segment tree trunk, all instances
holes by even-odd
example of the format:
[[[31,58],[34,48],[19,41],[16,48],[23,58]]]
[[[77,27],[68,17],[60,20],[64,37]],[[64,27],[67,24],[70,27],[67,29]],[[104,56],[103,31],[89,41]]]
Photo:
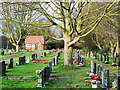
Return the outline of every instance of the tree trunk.
[[[71,45],[69,48],[68,43],[69,41],[70,43],[70,36],[69,36],[66,34],[64,34],[64,65],[67,65],[72,64],[72,55],[73,47]]]
[[[16,45],[16,52],[19,52],[19,45]]]

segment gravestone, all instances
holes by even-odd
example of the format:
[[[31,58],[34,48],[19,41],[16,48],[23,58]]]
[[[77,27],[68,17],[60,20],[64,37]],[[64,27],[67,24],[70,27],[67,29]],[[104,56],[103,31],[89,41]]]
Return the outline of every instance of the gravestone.
[[[6,74],[6,66],[5,61],[1,60],[0,63],[0,74],[2,74],[2,76],[6,76],[5,72]]]
[[[39,80],[38,78],[39,85],[38,83],[36,88],[40,88],[45,86],[45,79],[44,72],[44,68],[42,68],[42,71],[40,76],[41,76]]]
[[[109,56],[107,54],[107,61],[105,61],[105,64],[109,64]]]
[[[80,60],[80,57],[78,53],[78,60]]]
[[[97,53],[97,60],[99,60],[99,55]]]
[[[11,58],[10,61],[10,68],[13,68],[13,58]]]
[[[38,60],[41,56],[40,52],[39,51],[38,54]]]
[[[114,57],[114,60],[112,64],[110,65],[115,66],[116,66],[116,57]]]
[[[49,64],[49,71],[51,77],[52,69],[52,61],[50,59]]]
[[[101,62],[103,60],[102,57],[102,53],[101,56]]]
[[[47,80],[47,64],[44,69],[44,71],[45,83]]]
[[[94,64],[92,60],[91,62],[91,73],[95,72],[93,70],[93,64]]]
[[[101,74],[100,73],[100,64],[97,64],[97,75]]]
[[[45,70],[46,69],[42,68],[42,87],[46,86],[45,85]]]
[[[30,57],[29,56],[26,62],[27,63],[31,62],[30,61]]]
[[[44,52],[44,56],[46,56],[46,52]]]
[[[11,55],[11,50],[8,50],[7,53],[9,55]]]
[[[35,55],[37,60],[37,53]]]
[[[100,76],[102,76],[102,71],[103,65],[100,65]]]
[[[4,50],[2,50],[1,53],[1,55],[4,55]]]
[[[92,50],[90,54],[91,56],[92,58],[93,56]]]
[[[57,58],[57,65],[58,63],[58,55],[56,56]]]
[[[104,63],[106,60],[106,53],[104,53]]]
[[[23,63],[23,57],[21,55],[19,58],[19,65],[22,65]]]
[[[109,88],[109,70],[107,69],[105,69],[104,72],[102,70],[102,84],[98,86],[101,86],[99,87],[106,89],[104,88]]]
[[[57,65],[57,56],[55,56],[55,65]]]
[[[25,64],[25,54],[23,57],[23,64]]]
[[[34,61],[35,59],[35,54],[32,54],[32,57]]]
[[[114,73],[116,74],[113,74],[113,77],[112,88],[116,88],[116,89],[120,90],[120,75],[118,73]]]
[[[52,65],[55,66],[55,56],[52,60]]]
[[[94,63],[94,74],[96,74],[96,63]]]

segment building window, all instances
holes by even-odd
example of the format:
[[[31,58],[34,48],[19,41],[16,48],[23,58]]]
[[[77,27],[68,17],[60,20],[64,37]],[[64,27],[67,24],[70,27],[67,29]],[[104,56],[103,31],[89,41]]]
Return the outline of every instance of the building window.
[[[32,44],[26,44],[27,47],[34,47],[36,45]]]

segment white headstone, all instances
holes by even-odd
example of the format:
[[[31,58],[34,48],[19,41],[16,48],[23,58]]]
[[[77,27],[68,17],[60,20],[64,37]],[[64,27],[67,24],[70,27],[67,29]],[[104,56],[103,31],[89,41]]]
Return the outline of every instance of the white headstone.
[[[29,56],[26,62],[27,63],[31,62],[30,61],[30,57]]]
[[[104,72],[102,71],[101,70],[102,74],[102,84],[103,86],[105,81],[104,78]]]
[[[57,65],[57,56],[55,56],[55,65]]]
[[[93,54],[91,50],[91,55],[90,53],[91,57],[93,57]]]
[[[93,65],[94,65],[93,61],[91,61],[91,71],[93,74]]]

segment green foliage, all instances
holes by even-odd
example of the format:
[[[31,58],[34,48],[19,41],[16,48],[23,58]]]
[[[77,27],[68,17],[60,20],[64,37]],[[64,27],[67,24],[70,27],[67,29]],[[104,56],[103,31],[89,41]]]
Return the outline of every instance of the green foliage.
[[[51,45],[47,45],[47,50],[50,50],[51,49]]]

